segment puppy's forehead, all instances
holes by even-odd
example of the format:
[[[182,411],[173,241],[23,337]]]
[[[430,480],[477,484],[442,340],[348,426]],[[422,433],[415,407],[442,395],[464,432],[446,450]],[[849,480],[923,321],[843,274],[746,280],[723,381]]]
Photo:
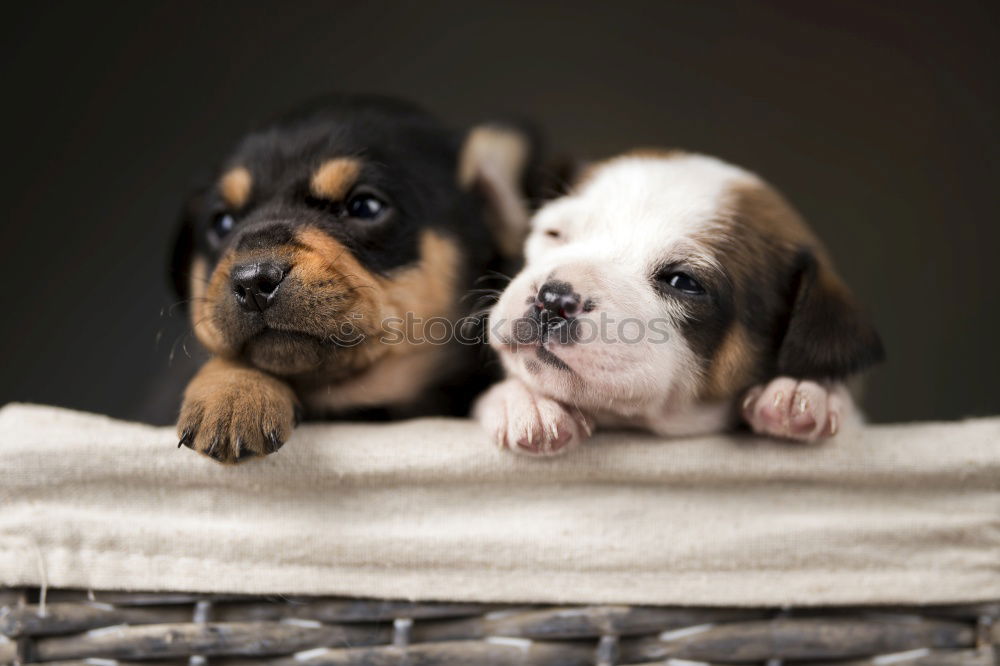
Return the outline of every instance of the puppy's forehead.
[[[230,159],[230,163],[247,165],[262,180],[276,180],[291,172],[307,168],[310,172],[328,160],[343,158],[361,161],[372,167],[397,172],[402,176],[420,179],[436,176],[443,170],[451,177],[457,155],[458,145],[451,133],[431,118],[412,109],[368,103],[337,105],[318,114],[290,118],[250,134],[239,143]]]
[[[738,188],[760,186],[760,181],[751,173],[711,157],[679,153],[662,156],[624,156],[595,166],[576,194],[582,209],[592,212],[584,216],[586,226],[598,231],[606,229],[622,230],[624,217],[635,230],[652,238],[665,238],[694,233],[723,222],[732,199],[731,193]]]

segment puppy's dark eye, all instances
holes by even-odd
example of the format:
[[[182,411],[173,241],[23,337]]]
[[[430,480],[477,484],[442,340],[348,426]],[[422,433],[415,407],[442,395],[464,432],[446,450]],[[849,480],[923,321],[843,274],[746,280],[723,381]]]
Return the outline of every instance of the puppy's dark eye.
[[[370,194],[358,194],[349,199],[346,205],[346,212],[351,217],[363,220],[372,220],[376,219],[383,213],[387,206],[382,200],[375,196]]]
[[[235,219],[232,214],[223,212],[216,215],[213,219],[211,225],[212,232],[219,240],[229,234],[235,226]]]
[[[705,290],[699,282],[686,273],[680,272],[670,272],[659,278],[661,282],[674,289],[683,293],[695,295],[700,294],[704,294]]]

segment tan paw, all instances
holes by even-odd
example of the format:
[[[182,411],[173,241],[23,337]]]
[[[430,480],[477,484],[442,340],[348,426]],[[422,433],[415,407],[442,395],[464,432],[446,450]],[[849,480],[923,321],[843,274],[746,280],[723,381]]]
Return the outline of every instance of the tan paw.
[[[275,452],[287,441],[298,419],[299,408],[293,392],[288,386],[279,380],[254,369],[241,367],[231,367],[198,373],[186,390],[177,428],[180,441],[178,446],[183,444],[220,462],[230,464]]]
[[[752,388],[747,392],[742,404],[742,415],[755,433],[799,441],[814,441],[836,435],[844,421],[846,409],[850,408],[849,397],[845,403],[846,393],[841,386],[826,387],[811,381],[800,381],[786,377],[779,377],[765,385]]]
[[[590,435],[593,429],[593,420],[579,410],[533,392],[517,379],[509,379],[494,386],[478,400],[475,410],[476,416],[498,446],[516,453],[534,456],[552,456],[562,454],[576,447]]]

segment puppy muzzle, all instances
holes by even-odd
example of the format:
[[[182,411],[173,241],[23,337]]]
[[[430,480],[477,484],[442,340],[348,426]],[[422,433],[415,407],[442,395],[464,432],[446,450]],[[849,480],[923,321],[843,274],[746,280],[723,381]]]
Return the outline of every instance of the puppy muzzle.
[[[231,271],[230,278],[233,296],[240,308],[248,312],[262,312],[274,304],[278,296],[279,287],[291,269],[291,265],[287,262],[278,260],[266,260],[237,264]]]
[[[529,344],[551,342],[562,344],[571,344],[575,342],[574,333],[578,316],[584,311],[584,298],[574,290],[569,282],[552,279],[545,282],[538,290],[524,314],[512,327],[514,342],[518,344]]]

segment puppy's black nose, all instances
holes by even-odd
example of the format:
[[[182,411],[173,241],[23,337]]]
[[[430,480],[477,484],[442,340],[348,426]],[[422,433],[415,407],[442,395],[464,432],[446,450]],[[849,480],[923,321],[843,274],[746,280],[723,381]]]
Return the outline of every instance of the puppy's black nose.
[[[234,267],[231,272],[231,280],[235,297],[240,306],[247,311],[262,311],[269,307],[273,302],[279,286],[289,270],[288,266],[275,262],[260,262],[241,264]]]
[[[549,280],[540,288],[536,298],[535,306],[550,318],[559,318],[569,320],[577,316],[581,309],[581,296],[574,292],[572,286],[566,282],[555,280]]]

